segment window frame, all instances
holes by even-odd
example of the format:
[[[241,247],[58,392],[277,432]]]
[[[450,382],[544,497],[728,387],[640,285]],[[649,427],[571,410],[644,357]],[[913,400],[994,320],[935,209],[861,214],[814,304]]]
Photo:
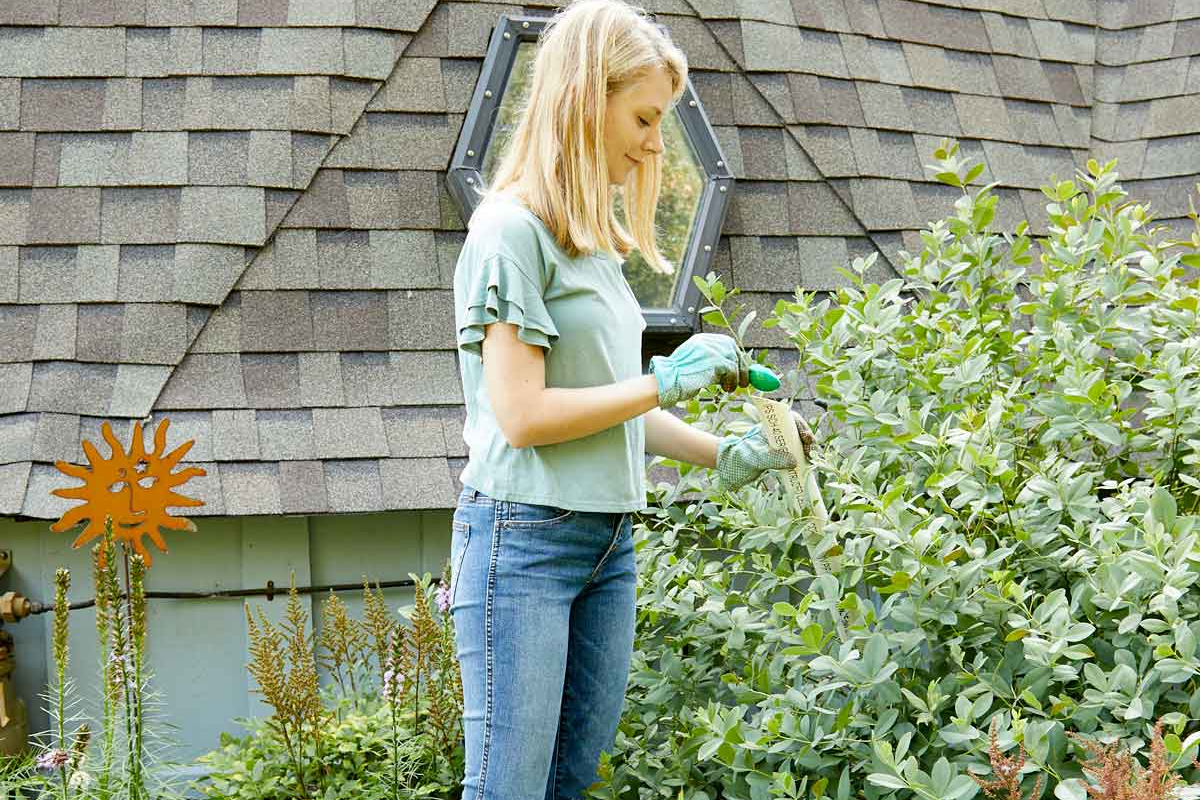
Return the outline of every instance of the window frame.
[[[735,186],[735,181],[701,102],[689,78],[676,108],[685,134],[689,139],[704,175],[704,182],[691,232],[669,308],[641,308],[646,324],[645,334],[674,338],[698,331],[703,297],[692,279],[693,275],[706,276],[713,262]],[[501,14],[495,27],[447,173],[448,190],[465,225],[480,201],[484,157],[520,43],[537,41],[549,18],[544,16],[525,16]],[[654,23],[665,35],[667,31],[663,25]]]

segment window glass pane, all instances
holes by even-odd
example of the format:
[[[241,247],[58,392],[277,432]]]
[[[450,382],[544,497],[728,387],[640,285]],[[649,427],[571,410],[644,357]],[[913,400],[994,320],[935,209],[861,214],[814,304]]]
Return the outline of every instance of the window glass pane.
[[[665,156],[663,177],[656,219],[659,249],[672,266],[670,274],[659,273],[650,268],[637,250],[631,253],[624,266],[625,277],[644,308],[667,308],[677,287],[679,268],[693,233],[705,177],[698,157],[679,118],[677,110],[673,110],[663,122]],[[505,151],[527,94],[536,44],[527,40],[518,44],[516,59],[501,98],[482,164],[482,177],[485,185],[490,185],[501,156]],[[613,204],[619,219],[624,215],[623,195],[618,191]]]

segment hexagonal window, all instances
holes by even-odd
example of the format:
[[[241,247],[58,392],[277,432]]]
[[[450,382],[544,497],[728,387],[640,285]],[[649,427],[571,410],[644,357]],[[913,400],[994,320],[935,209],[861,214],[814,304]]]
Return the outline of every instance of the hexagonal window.
[[[653,270],[635,249],[624,264],[624,274],[641,303],[647,323],[646,334],[687,334],[696,330],[701,297],[690,276],[706,274],[718,241],[734,183],[704,111],[689,80],[679,103],[663,123],[665,163],[657,216],[660,249],[674,268],[668,275]],[[491,180],[517,121],[516,116],[527,91],[538,36],[545,25],[545,17],[512,17],[500,15],[448,175],[449,188],[464,221],[469,218]],[[617,192],[614,203],[618,214],[623,214],[621,192]]]

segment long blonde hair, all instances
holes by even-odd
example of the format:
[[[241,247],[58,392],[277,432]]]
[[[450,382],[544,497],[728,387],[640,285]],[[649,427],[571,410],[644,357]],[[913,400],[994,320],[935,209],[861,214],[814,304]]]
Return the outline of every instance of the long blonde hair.
[[[600,250],[624,259],[636,247],[651,268],[667,274],[672,269],[655,244],[655,214],[661,185],[663,154],[651,154],[629,173],[625,183],[625,214],[629,230],[614,218],[603,132],[608,96],[645,77],[654,67],[664,67],[672,82],[672,99],[663,116],[672,112],[686,85],[688,67],[685,55],[657,29],[644,10],[618,0],[577,0],[551,17],[539,38],[530,89],[507,149],[498,166],[488,194],[508,191],[519,195],[528,208],[544,222],[562,249],[571,257]]]

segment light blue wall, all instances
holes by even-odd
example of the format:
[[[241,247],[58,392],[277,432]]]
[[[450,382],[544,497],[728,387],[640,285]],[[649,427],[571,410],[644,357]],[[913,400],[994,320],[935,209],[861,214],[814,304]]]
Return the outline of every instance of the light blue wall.
[[[282,619],[290,573],[294,569],[297,586],[361,582],[364,573],[373,581],[404,580],[411,572],[439,577],[450,550],[450,509],[357,515],[195,518],[197,533],[164,531],[169,553],[160,553],[147,543],[155,559],[146,581],[147,591],[205,591],[263,587],[269,579],[284,592],[269,603],[264,596],[244,598],[274,621]],[[148,657],[162,705],[157,711],[178,730],[168,731],[180,743],[175,758],[185,762],[218,746],[220,732],[243,733],[233,718],[269,714],[244,666],[249,660],[243,598],[187,599],[148,599]],[[0,549],[12,550],[13,566],[0,580],[0,592],[12,590],[52,607],[54,570],[63,565],[71,570],[70,602],[92,599],[90,543],[76,550],[70,546],[78,531],[62,534],[50,532],[48,522],[0,521]],[[31,733],[51,725],[41,694],[53,672],[51,611],[4,626],[14,637],[16,689],[29,708]],[[94,607],[71,612],[69,672],[86,704],[78,709],[93,720],[92,731],[98,730],[98,659]],[[412,588],[384,589],[391,611],[413,601]],[[338,593],[352,615],[361,619],[362,596],[360,591]],[[308,611],[318,611],[325,594],[302,595]]]

